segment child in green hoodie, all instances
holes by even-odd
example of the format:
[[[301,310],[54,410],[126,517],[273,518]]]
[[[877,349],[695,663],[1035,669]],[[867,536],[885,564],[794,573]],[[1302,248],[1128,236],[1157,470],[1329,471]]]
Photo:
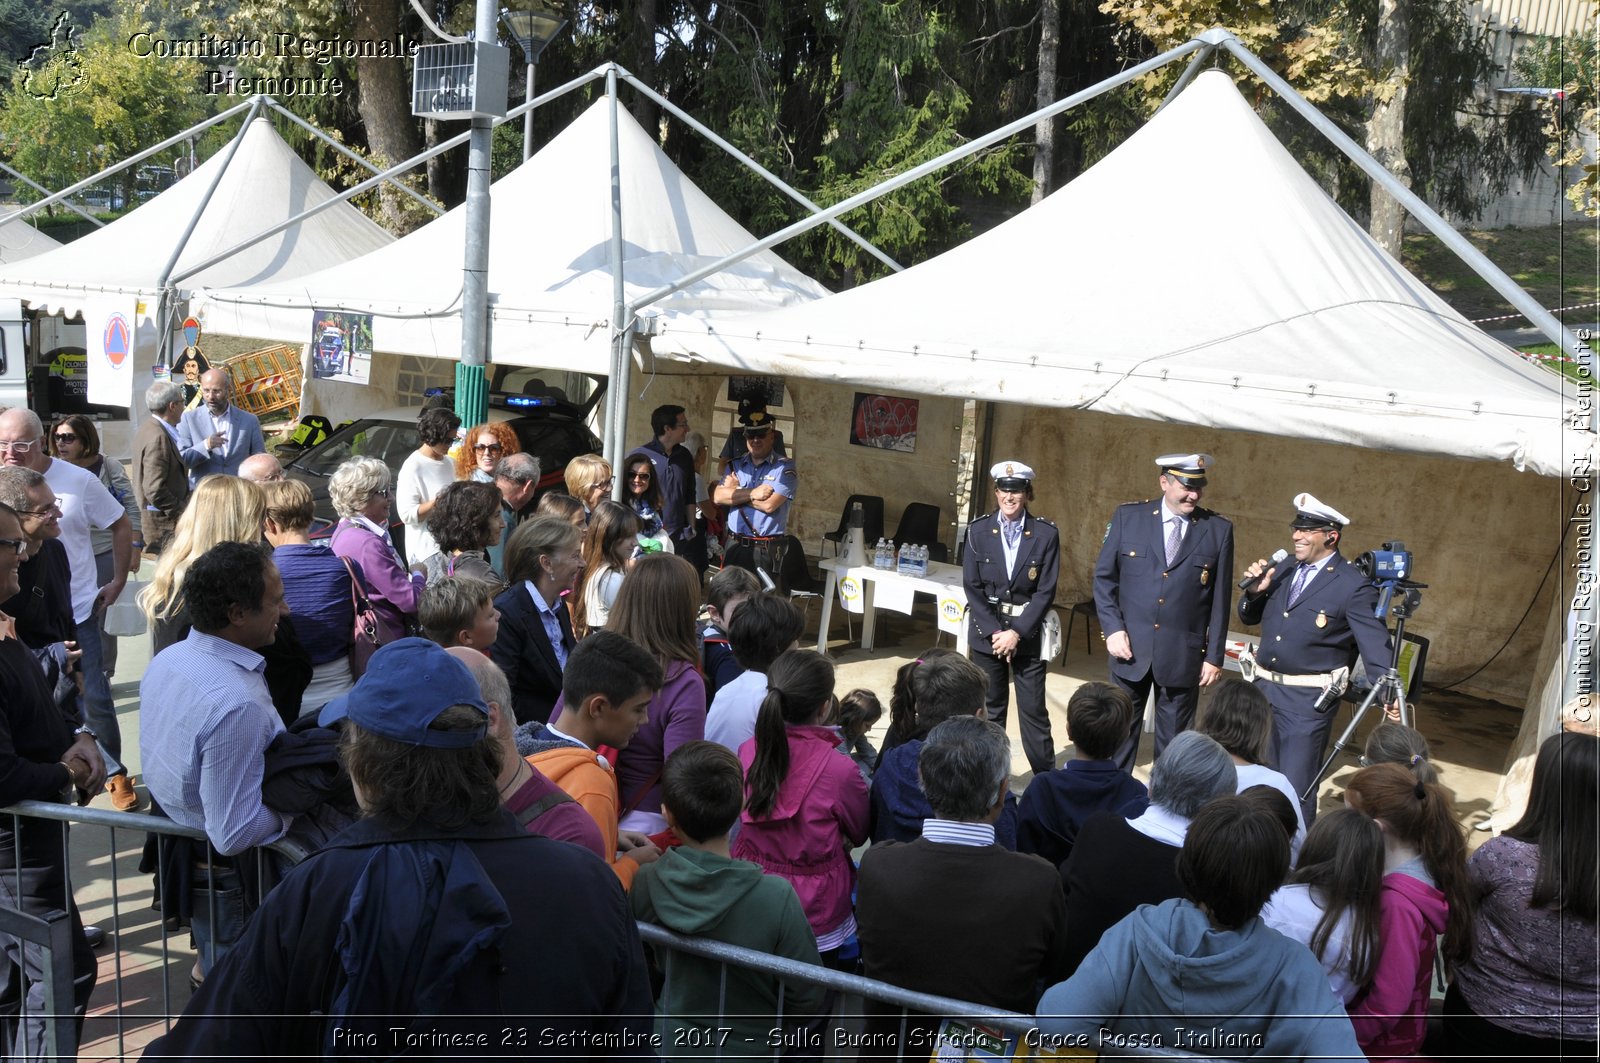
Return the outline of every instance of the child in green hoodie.
[[[663,814],[682,844],[666,850],[657,861],[640,869],[630,895],[634,916],[680,934],[701,937],[811,964],[820,964],[814,936],[793,888],[786,879],[765,875],[759,865],[730,857],[728,834],[741,813],[744,788],[740,761],[730,750],[712,741],[689,741],[667,759],[661,777]],[[796,1043],[797,1029],[822,1008],[824,993],[820,986],[785,983],[782,990],[782,1021],[778,1021],[780,981],[771,975],[729,965],[724,989],[720,962],[682,953],[672,958],[670,981],[656,1000],[663,1022],[661,1051],[676,1059],[727,1057],[770,1055],[774,1046]]]

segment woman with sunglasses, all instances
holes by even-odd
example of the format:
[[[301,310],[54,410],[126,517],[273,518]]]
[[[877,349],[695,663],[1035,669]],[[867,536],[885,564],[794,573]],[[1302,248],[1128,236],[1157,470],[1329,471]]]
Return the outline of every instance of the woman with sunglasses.
[[[514,430],[506,422],[490,422],[475,426],[466,434],[463,442],[454,455],[457,479],[493,484],[495,467],[502,458],[523,451],[520,442]]]
[[[91,419],[83,415],[75,414],[57,419],[48,432],[49,453],[54,457],[85,469],[98,477],[102,484],[124,508],[133,530],[134,548],[128,572],[137,573],[142,545],[141,512],[129,480],[120,463],[107,460],[101,453],[98,433]],[[111,580],[114,573],[111,531],[91,528],[90,537],[95,559],[97,585],[102,587]],[[107,676],[114,674],[117,657],[117,639],[104,633],[102,612],[102,662]]]
[[[675,552],[670,537],[663,528],[663,496],[653,461],[646,454],[636,453],[626,459],[624,465],[624,502],[634,510],[639,522],[639,536],[660,543],[660,551],[668,553]]]
[[[569,461],[563,474],[568,494],[582,503],[585,513],[591,514],[600,501],[610,497],[614,484],[612,467],[605,459],[595,454],[577,455]]]

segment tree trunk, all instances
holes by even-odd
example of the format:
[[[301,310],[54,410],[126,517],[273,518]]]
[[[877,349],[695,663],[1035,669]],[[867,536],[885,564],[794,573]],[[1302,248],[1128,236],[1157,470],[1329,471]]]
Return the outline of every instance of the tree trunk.
[[[375,162],[384,168],[418,154],[422,149],[419,122],[411,115],[409,64],[393,58],[358,58],[354,59],[360,92],[358,107],[366,132],[368,146]],[[352,38],[358,40],[393,41],[400,30],[400,0],[355,0]],[[394,233],[403,234],[415,225],[402,207],[405,197],[385,184],[381,193],[384,224]]]
[[[1037,106],[1043,107],[1055,102],[1057,95],[1057,61],[1060,44],[1060,0],[1040,0],[1041,39],[1038,60]],[[1052,191],[1055,160],[1055,129],[1057,118],[1040,119],[1036,126],[1036,149],[1034,161],[1032,203],[1037,204]]]
[[[1411,174],[1404,147],[1404,113],[1409,72],[1410,39],[1407,6],[1408,0],[1380,0],[1375,66],[1384,76],[1376,88],[1377,101],[1367,127],[1367,150],[1408,189],[1411,183]],[[1404,233],[1405,211],[1396,199],[1374,180],[1370,190],[1370,235],[1391,255],[1399,258]]]
[[[630,30],[633,58],[629,65],[630,71],[643,82],[659,92],[663,88],[655,83],[657,0],[634,0],[632,24]],[[659,139],[659,106],[641,93],[635,93],[635,99],[630,109],[633,116],[646,131],[653,141]]]

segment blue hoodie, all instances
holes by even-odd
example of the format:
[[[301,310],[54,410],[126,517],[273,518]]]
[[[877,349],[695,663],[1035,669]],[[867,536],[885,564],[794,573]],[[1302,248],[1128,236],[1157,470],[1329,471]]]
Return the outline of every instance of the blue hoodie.
[[[1048,989],[1039,1005],[1038,1027],[1042,1035],[1074,1039],[1066,1043],[1105,1051],[1129,1045],[1158,1049],[1177,1049],[1204,1056],[1236,1059],[1255,1055],[1322,1060],[1363,1058],[1351,1024],[1315,957],[1305,945],[1289,939],[1254,917],[1237,930],[1213,928],[1207,915],[1188,899],[1172,899],[1157,905],[1142,905],[1107,931],[1071,978]]]

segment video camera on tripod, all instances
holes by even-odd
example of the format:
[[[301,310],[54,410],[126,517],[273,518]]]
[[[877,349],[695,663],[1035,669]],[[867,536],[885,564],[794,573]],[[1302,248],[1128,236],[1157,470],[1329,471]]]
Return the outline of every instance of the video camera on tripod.
[[[1407,579],[1415,558],[1402,541],[1383,542],[1381,550],[1363,552],[1353,561],[1359,572],[1380,590],[1380,597],[1373,614],[1379,619],[1387,618],[1392,608],[1403,629],[1403,621],[1414,613],[1421,603],[1420,589],[1428,585]],[[1396,590],[1402,591],[1399,603],[1393,601]]]

